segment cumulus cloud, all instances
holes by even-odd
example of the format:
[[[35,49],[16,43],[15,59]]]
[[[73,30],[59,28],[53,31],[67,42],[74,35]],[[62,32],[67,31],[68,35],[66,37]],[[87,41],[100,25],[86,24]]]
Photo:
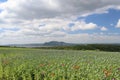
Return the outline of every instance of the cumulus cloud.
[[[14,44],[22,43],[20,44],[27,43],[34,43],[32,42],[36,43],[40,43],[47,42],[52,40],[61,41],[72,43],[115,43],[120,41],[120,36],[118,33],[118,35],[116,34],[112,35],[94,34],[89,34],[85,33],[81,34],[83,33],[79,34],[72,34],[62,33],[64,35],[58,37],[59,33],[59,32],[55,32],[55,35],[53,36],[44,36],[46,37],[42,36],[29,36],[14,34],[14,32],[8,32],[5,34],[9,34],[7,37],[7,35],[1,39],[0,40],[1,43],[4,44],[16,43]],[[55,36],[56,34],[57,33],[57,36]],[[61,34],[61,33],[60,31],[60,36]]]
[[[106,31],[109,30],[105,27],[101,27],[101,31]]]
[[[45,18],[48,17],[46,18],[65,16],[70,16],[68,17],[75,15],[82,15],[87,14],[92,12],[93,14],[93,12],[98,13],[105,12],[107,9],[112,7],[115,8],[119,9],[119,5],[120,1],[118,0],[98,0],[100,1],[92,0],[88,0],[90,1],[84,0],[73,0],[75,1],[71,0],[28,0],[30,1],[26,0],[9,0],[6,2],[1,4],[0,6],[4,11],[1,13],[3,17],[12,18],[10,17],[15,18],[32,19],[38,18],[37,19],[41,18]]]
[[[81,39],[80,42],[84,41],[88,42],[92,41],[89,39],[92,39],[90,34],[73,34],[75,35],[69,34],[70,32],[81,31],[97,29],[98,27],[98,25],[94,23],[88,23],[84,21],[75,21],[75,19],[79,16],[86,16],[92,14],[96,14],[107,13],[107,11],[109,8],[120,9],[120,0],[88,0],[44,0],[7,0],[6,2],[2,3],[0,3],[0,11],[1,9],[0,16],[0,29],[3,29],[4,27],[4,31],[0,32],[1,43],[2,42],[17,42],[18,40],[18,43],[33,42],[39,42],[51,40],[60,40],[65,41],[72,42],[79,42],[78,38],[79,39]],[[106,31],[108,29],[104,27],[101,28],[102,31]],[[69,24],[71,23],[75,25],[70,26]],[[117,25],[118,28],[119,26],[120,20]],[[16,28],[19,30],[14,30],[14,28]],[[72,38],[74,39],[76,40],[72,40]],[[63,38],[64,36],[64,40]]]
[[[93,23],[88,23],[88,24],[83,21],[78,22],[80,21],[78,21],[73,24],[75,24],[72,28],[71,27],[72,31],[81,30],[89,30],[97,28],[97,25]]]
[[[20,24],[17,26],[19,30],[16,32],[19,32],[19,34],[29,35],[33,36],[31,35],[42,36],[47,36],[45,35],[50,36],[48,35],[52,36],[53,34],[53,36],[57,34],[59,34],[58,37],[61,33],[61,35],[65,34],[63,33],[72,32],[79,30],[91,30],[97,28],[97,25],[93,23],[87,23],[84,21],[76,21],[78,22],[74,21],[76,22],[70,20],[56,19],[58,18],[54,19],[56,18],[52,19],[46,19],[36,20],[28,21],[24,21],[24,23]],[[6,28],[10,28],[11,29],[16,28],[16,26],[9,27],[10,25],[11,24],[6,24],[6,27]],[[72,27],[68,25],[71,23],[75,24],[72,26]],[[1,24],[0,26],[4,26],[5,24],[3,25]],[[4,28],[5,28],[5,27],[2,27]]]
[[[120,28],[120,19],[119,19],[116,26],[118,28]]]

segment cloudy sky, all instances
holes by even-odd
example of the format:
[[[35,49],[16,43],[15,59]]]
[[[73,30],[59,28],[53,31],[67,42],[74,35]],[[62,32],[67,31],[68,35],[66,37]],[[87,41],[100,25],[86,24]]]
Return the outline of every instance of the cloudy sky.
[[[41,43],[51,41],[61,41],[75,43],[120,43],[120,0],[0,0],[0,44],[14,44],[35,43]]]

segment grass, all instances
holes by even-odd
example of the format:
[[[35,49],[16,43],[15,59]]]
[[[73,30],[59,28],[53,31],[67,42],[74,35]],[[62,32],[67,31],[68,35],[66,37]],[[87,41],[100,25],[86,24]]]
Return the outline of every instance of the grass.
[[[120,80],[120,52],[111,52],[93,51],[86,51],[64,50],[51,50],[43,49],[45,50],[39,49],[21,48],[2,48],[1,46],[0,51],[0,80]]]

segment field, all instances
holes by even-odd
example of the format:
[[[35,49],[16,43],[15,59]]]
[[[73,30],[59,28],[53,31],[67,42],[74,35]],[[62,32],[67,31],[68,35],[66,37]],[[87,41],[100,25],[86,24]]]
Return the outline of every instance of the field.
[[[56,50],[38,49],[20,48],[0,48],[0,80],[120,80],[120,52],[112,52],[94,51],[88,51],[66,50]]]

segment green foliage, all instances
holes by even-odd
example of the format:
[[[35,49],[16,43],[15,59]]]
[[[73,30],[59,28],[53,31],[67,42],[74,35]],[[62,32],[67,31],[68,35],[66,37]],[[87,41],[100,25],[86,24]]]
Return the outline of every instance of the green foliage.
[[[118,44],[119,45],[115,44],[85,44],[87,45],[84,44],[82,45],[78,45],[68,46],[64,46],[50,47],[38,47],[41,49],[52,49],[65,50],[94,50],[105,51],[116,52],[120,52],[120,45]]]
[[[67,50],[46,50],[38,49],[20,48],[0,48],[0,80],[120,80],[120,52],[110,52],[92,51],[83,51]]]

